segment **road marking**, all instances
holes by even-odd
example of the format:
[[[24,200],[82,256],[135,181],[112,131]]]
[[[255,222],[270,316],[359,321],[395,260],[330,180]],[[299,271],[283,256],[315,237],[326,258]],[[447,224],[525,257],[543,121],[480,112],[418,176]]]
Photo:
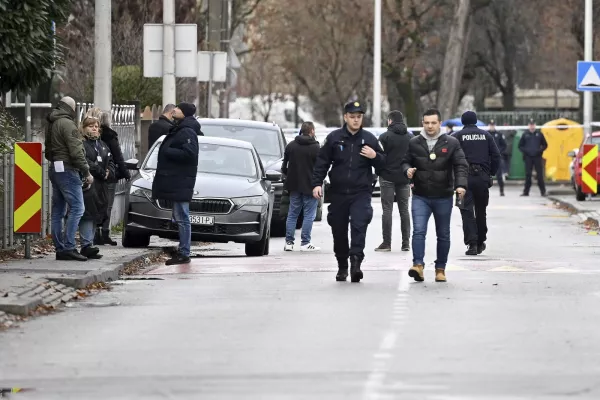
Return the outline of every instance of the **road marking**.
[[[563,267],[559,267],[557,268],[548,269],[540,271],[541,272],[562,273],[576,273],[581,272],[578,270],[565,268]]]
[[[490,272],[523,272],[527,270],[511,266],[502,266],[494,268],[493,268],[487,271]]]
[[[380,399],[386,397],[384,393],[386,376],[390,368],[390,363],[393,358],[393,354],[401,328],[406,319],[408,311],[407,299],[408,301],[409,279],[405,270],[402,269],[393,306],[392,321],[389,328],[384,334],[378,350],[374,355],[373,366],[366,383],[363,398],[369,400]]]

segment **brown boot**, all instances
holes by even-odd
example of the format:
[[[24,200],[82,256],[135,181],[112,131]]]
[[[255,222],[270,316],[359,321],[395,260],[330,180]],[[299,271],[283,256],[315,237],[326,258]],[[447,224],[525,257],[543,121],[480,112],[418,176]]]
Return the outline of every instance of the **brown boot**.
[[[424,273],[423,275],[424,266],[422,265],[412,265],[414,266],[409,269],[408,275],[413,278],[415,279],[413,280],[420,282],[424,281]]]
[[[447,280],[446,281],[445,269],[437,269],[436,267],[435,272],[435,281],[438,282],[446,282]]]

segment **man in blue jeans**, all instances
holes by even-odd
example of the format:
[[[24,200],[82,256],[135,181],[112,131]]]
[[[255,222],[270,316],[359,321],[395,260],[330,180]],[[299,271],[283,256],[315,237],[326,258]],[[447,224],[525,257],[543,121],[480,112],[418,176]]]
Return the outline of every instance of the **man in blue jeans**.
[[[315,133],[314,124],[310,122],[304,122],[301,127],[300,134],[285,148],[282,171],[286,176],[286,188],[290,195],[290,204],[286,224],[286,238],[285,251],[294,251],[295,229],[300,213],[303,212],[303,221],[301,235],[301,251],[317,251],[321,249],[311,244],[311,232],[319,201],[312,196],[312,185],[311,181],[314,167],[320,148],[319,144],[314,137]]]
[[[412,208],[413,230],[412,244],[413,252],[413,265],[409,271],[409,276],[418,281],[424,281],[424,272],[425,240],[429,219],[433,213],[436,227],[437,241],[437,258],[435,262],[435,282],[446,282],[445,272],[450,246],[450,223],[453,205],[453,194],[455,190],[460,200],[466,192],[468,175],[468,164],[457,138],[441,133],[441,115],[437,109],[428,109],[423,116],[423,130],[421,134],[410,140],[407,153],[404,159],[402,169],[407,177],[413,181],[413,193]]]
[[[82,178],[89,185],[93,182],[93,178],[90,174],[78,128],[75,123],[76,103],[71,97],[63,97],[56,107],[47,117],[48,124],[45,136],[45,156],[49,163],[49,177],[53,188],[51,218],[51,231],[56,253],[56,259],[64,261],[73,260],[86,262],[87,258],[76,250],[75,235],[78,229],[80,220],[84,213],[84,205],[82,185]],[[63,231],[63,222],[69,206],[64,232]]]
[[[160,145],[157,161],[157,168],[152,188],[152,196],[156,199],[171,201],[174,221],[178,225],[179,237],[178,252],[166,261],[166,265],[186,264],[190,262],[191,232],[191,225],[189,217],[189,204],[192,200],[197,174],[199,148],[197,135],[202,135],[199,123],[194,116],[196,109],[195,105],[190,103],[180,103],[172,113],[176,124]]]

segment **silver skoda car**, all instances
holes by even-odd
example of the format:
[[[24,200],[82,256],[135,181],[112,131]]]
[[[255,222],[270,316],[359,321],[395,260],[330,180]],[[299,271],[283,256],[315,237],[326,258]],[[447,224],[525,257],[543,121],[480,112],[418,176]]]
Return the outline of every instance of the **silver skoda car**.
[[[259,256],[268,255],[269,249],[271,218],[273,213],[274,191],[271,181],[281,181],[281,173],[276,171],[265,171],[257,151],[251,143],[233,139],[199,136],[199,162],[193,200],[190,204],[190,218],[193,241],[245,243],[245,253],[249,256]],[[156,169],[159,148],[164,138],[164,135],[151,148],[140,168],[128,162],[128,168],[138,170],[138,174],[131,179],[129,194],[125,204],[123,224],[122,242],[124,247],[148,247],[152,235],[172,239],[178,239],[178,228],[172,221],[172,206],[169,201],[152,199],[152,183]]]

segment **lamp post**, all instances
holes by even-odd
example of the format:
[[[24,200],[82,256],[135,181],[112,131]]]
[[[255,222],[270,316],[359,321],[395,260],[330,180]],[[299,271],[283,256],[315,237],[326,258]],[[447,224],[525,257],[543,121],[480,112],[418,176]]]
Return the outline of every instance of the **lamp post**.
[[[375,0],[374,11],[374,61],[373,68],[374,66],[373,77],[373,111],[372,120],[375,127],[381,127],[381,0]]]

